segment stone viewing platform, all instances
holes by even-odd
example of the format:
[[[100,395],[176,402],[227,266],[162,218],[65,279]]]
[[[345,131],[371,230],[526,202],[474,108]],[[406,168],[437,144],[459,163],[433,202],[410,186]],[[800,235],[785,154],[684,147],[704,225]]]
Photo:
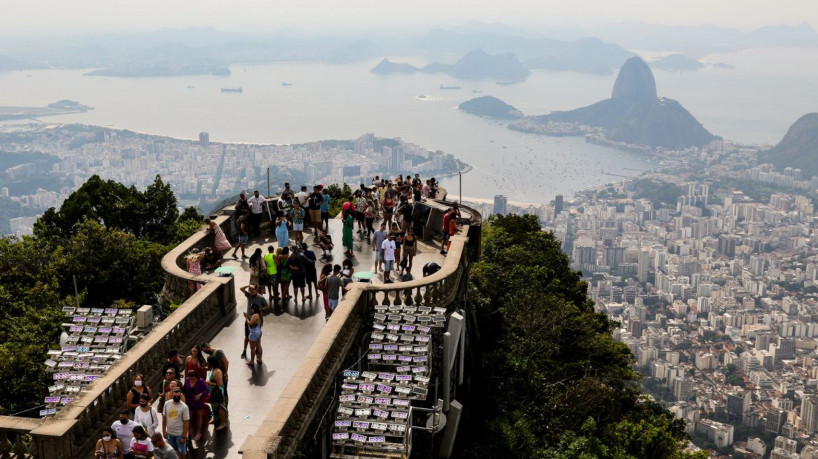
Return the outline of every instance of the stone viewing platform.
[[[14,456],[62,459],[88,457],[103,428],[116,421],[136,373],[144,374],[149,387],[158,386],[166,353],[173,348],[186,355],[193,345],[208,341],[225,352],[229,360],[229,427],[224,431],[204,434],[200,441],[193,441],[189,457],[288,457],[305,448],[328,458],[335,412],[337,401],[330,390],[339,380],[339,371],[362,359],[364,333],[369,333],[375,306],[411,305],[442,308],[446,317],[453,313],[456,294],[464,286],[469,262],[479,254],[479,214],[463,208],[463,222],[469,221],[453,239],[448,256],[440,255],[440,240],[431,238],[440,232],[440,220],[449,203],[428,200],[426,225],[418,235],[418,252],[414,259],[411,281],[383,284],[382,275],[375,275],[370,283],[354,282],[329,320],[325,319],[322,299],[314,297],[305,303],[290,301],[264,319],[262,342],[263,363],[248,367],[240,357],[244,334],[242,315],[247,303],[239,288],[250,281],[248,261],[225,258],[224,266],[236,268],[232,276],[194,275],[184,271],[184,256],[193,248],[213,246],[213,235],[201,230],[165,255],[162,264],[166,272],[165,295],[182,304],[124,355],[103,375],[53,417],[46,420],[0,416],[0,452]],[[374,271],[374,255],[367,240],[355,235],[355,271]],[[335,242],[332,263],[343,262],[340,220],[330,220],[330,234]],[[276,243],[263,224],[262,235],[248,243],[247,254]],[[234,242],[232,207],[215,220]],[[433,260],[443,269],[423,279],[422,266]],[[445,379],[450,386],[462,377],[462,370],[453,365]],[[442,374],[432,374],[435,392],[441,399]],[[320,256],[320,250],[305,231],[305,242]],[[203,287],[191,295],[190,282],[200,282]],[[324,265],[319,259],[317,270]]]

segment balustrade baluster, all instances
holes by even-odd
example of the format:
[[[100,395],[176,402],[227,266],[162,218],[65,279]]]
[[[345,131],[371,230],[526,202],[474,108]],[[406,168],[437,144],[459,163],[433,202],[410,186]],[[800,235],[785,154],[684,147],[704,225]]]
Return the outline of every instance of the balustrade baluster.
[[[383,292],[383,300],[381,304],[383,305],[390,306],[391,304],[389,298],[388,292]]]
[[[413,302],[412,292],[413,288],[408,288],[403,290],[405,297],[404,303],[409,306],[413,305],[414,301]]]
[[[24,435],[18,434],[15,442],[13,448],[12,446],[12,451],[15,455],[17,457],[23,458],[27,452],[27,448],[25,444],[22,439]]]
[[[9,453],[12,451],[13,445],[10,441],[7,436],[4,432],[0,432],[0,457],[4,458],[4,459],[9,457]]]
[[[401,306],[402,304],[402,302],[400,293],[401,291],[400,290],[396,290],[395,292],[394,290],[395,298],[394,305]]]

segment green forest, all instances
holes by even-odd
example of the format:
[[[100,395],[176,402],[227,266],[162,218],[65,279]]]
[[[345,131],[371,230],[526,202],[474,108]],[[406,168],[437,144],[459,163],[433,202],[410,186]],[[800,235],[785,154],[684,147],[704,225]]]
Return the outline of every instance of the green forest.
[[[180,217],[174,192],[158,177],[144,192],[93,176],[67,199],[59,210],[51,208],[37,222],[34,236],[21,238],[0,237],[0,380],[5,388],[0,393],[0,414],[7,415],[22,412],[39,406],[47,392],[47,378],[42,366],[47,350],[58,346],[62,320],[62,306],[75,306],[77,299],[84,307],[129,307],[156,302],[155,294],[161,291],[165,279],[160,260],[166,252],[201,227],[202,217],[193,209],[186,209]],[[77,278],[79,298],[74,295],[73,275]]]
[[[611,332],[616,325],[603,314],[596,313],[579,273],[570,270],[568,257],[560,251],[560,244],[551,233],[542,232],[536,216],[492,216],[483,228],[481,260],[472,267],[469,299],[475,311],[477,325],[476,342],[471,343],[473,353],[469,395],[464,405],[474,407],[464,416],[465,427],[461,426],[461,456],[471,458],[506,458],[512,452],[518,458],[706,458],[706,452],[684,453],[688,438],[684,431],[684,423],[639,391],[639,375],[632,367],[633,357],[627,346],[614,340]]]

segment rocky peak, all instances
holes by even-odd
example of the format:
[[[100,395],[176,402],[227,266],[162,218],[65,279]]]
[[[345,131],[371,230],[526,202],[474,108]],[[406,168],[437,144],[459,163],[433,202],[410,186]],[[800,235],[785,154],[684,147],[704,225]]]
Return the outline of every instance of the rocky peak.
[[[612,93],[611,99],[657,99],[657,91],[654,77],[649,67],[645,61],[638,57],[634,57],[627,60],[621,68],[617,77]]]

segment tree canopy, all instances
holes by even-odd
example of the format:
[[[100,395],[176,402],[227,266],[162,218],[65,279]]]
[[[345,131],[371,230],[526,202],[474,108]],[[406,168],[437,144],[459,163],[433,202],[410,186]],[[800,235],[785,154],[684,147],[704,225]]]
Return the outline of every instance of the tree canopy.
[[[47,379],[42,365],[48,349],[58,346],[63,319],[62,307],[79,303],[86,307],[109,307],[115,304],[154,304],[165,280],[160,260],[168,250],[202,227],[202,217],[194,208],[187,208],[179,218],[176,199],[169,186],[158,177],[144,192],[93,176],[64,202],[60,209],[49,209],[37,223],[34,237],[0,237],[0,379],[5,385],[0,394],[0,414],[10,414],[36,407],[47,393]],[[79,289],[79,299],[74,296],[74,275]]]
[[[470,294],[477,318],[479,340],[476,351],[480,368],[472,371],[472,393],[480,399],[467,422],[464,457],[506,457],[512,452],[518,458],[685,458],[681,448],[687,441],[682,422],[638,391],[639,376],[632,367],[633,356],[627,346],[614,340],[611,333],[615,324],[604,315],[596,312],[579,273],[570,270],[568,257],[560,251],[560,242],[550,233],[542,232],[535,216],[492,216],[483,229],[482,259],[472,268]]]

